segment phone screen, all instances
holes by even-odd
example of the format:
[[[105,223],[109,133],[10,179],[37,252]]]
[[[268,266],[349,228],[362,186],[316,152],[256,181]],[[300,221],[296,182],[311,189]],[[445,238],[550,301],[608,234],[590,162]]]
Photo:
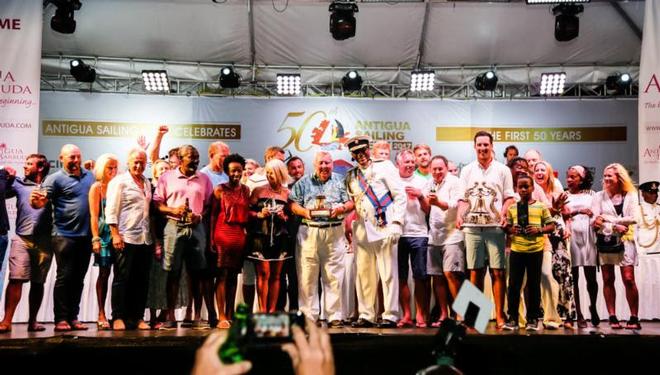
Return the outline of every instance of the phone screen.
[[[256,338],[276,338],[285,339],[291,337],[291,320],[288,313],[284,312],[280,313],[265,314],[259,313],[253,314],[253,321],[254,333]]]

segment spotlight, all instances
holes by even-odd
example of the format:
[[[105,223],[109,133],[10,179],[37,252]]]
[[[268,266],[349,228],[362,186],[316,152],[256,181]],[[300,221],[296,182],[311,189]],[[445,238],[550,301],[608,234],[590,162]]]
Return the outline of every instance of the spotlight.
[[[497,85],[498,78],[493,71],[488,71],[477,76],[475,80],[475,89],[482,91],[494,91]]]
[[[592,0],[526,0],[527,5],[528,4],[553,4],[565,3],[569,4],[574,3],[587,3],[591,1]]]
[[[74,11],[79,10],[82,5],[79,0],[51,0],[50,2],[54,4],[57,8],[54,15],[51,19],[51,29],[59,33],[70,34],[74,33],[76,28],[76,22],[74,19]]]
[[[296,95],[300,93],[301,89],[301,78],[300,74],[277,74],[277,93],[281,95]]]
[[[432,91],[434,88],[435,73],[432,71],[416,70],[411,72],[411,84],[410,89],[412,92],[421,91]]]
[[[567,4],[563,3],[556,6],[552,9],[553,13],[555,16],[555,39],[558,41],[569,41],[577,37],[579,33],[579,19],[576,15],[584,11],[584,7],[581,5]]]
[[[341,80],[343,90],[347,92],[358,91],[360,90],[363,82],[363,80],[359,74],[355,71],[349,71]]]
[[[611,91],[615,94],[621,94],[625,93],[626,89],[631,86],[632,82],[630,74],[626,73],[621,73],[623,74],[618,74],[607,77],[606,82],[606,87],[607,91]]]
[[[540,95],[551,96],[555,96],[563,94],[566,78],[566,73],[562,72],[557,73],[542,73],[541,80]]]
[[[70,61],[70,72],[73,77],[79,82],[90,82],[90,83],[95,81],[96,75],[95,69],[92,68],[79,59],[75,59]]]
[[[329,28],[332,35],[335,40],[344,40],[355,36],[356,32],[356,20],[354,16],[354,13],[359,11],[357,4],[353,1],[346,0],[348,1],[333,1],[329,7],[329,11],[331,12]]]
[[[170,88],[168,75],[165,70],[143,70],[142,73],[143,82],[145,90],[149,92],[155,92],[170,93]]]
[[[225,67],[221,69],[219,81],[220,86],[223,88],[238,88],[241,83],[241,78],[239,74],[234,71],[232,67]]]

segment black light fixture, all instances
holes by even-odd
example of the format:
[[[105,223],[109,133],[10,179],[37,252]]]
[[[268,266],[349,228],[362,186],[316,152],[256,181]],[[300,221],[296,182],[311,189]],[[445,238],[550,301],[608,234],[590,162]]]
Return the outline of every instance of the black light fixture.
[[[353,1],[347,0],[349,1],[333,1],[329,7],[330,13],[331,11],[329,28],[334,39],[339,40],[344,40],[355,36],[356,32],[356,21],[354,13],[359,11],[357,4]]]
[[[95,69],[92,68],[83,61],[79,59],[75,59],[70,61],[70,72],[73,77],[79,82],[88,82],[90,83],[95,81],[96,75]]]
[[[235,72],[232,67],[222,67],[220,74],[219,83],[222,88],[238,88],[241,83],[241,78],[239,74]]]
[[[79,10],[83,4],[78,0],[51,0],[50,2],[56,6],[57,8],[54,15],[51,19],[51,29],[59,33],[70,34],[74,33],[76,28],[76,22],[74,18],[74,11]]]
[[[614,75],[608,76],[606,80],[606,90],[615,94],[623,94],[631,86],[632,82],[631,77],[629,73],[622,73]]]
[[[528,4],[549,4],[568,3],[586,3],[591,1],[589,0],[526,0],[527,5]]]
[[[358,72],[353,70],[345,74],[341,81],[343,90],[347,92],[358,91],[361,89],[363,81],[362,77],[358,73]]]
[[[552,11],[555,16],[555,39],[560,42],[565,41],[569,41],[577,37],[579,33],[579,19],[577,15],[584,11],[584,6],[572,4],[563,3],[554,7]]]
[[[488,71],[481,74],[476,77],[475,82],[475,89],[482,91],[494,91],[497,85],[498,79],[497,75],[492,71]]]

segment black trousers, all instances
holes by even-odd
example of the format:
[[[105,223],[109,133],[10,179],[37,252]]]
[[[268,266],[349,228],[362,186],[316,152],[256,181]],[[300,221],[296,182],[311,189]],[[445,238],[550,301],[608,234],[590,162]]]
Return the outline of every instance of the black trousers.
[[[113,319],[118,319],[127,320],[133,323],[143,319],[147,296],[149,283],[149,275],[153,253],[153,249],[151,245],[137,245],[125,243],[125,248],[121,251],[115,251],[116,259],[114,267],[114,277],[112,285],[112,313]]]
[[[520,301],[522,283],[526,272],[527,274],[527,281],[526,283],[528,292],[526,303],[526,317],[528,321],[532,319],[537,319],[540,315],[541,292],[540,281],[543,256],[543,251],[527,253],[511,251],[509,259],[509,284],[507,296],[509,319],[517,321],[519,317],[518,313]]]
[[[54,316],[55,322],[66,321],[70,322],[78,319],[81,297],[84,285],[84,279],[89,266],[92,251],[91,236],[74,237],[52,236],[52,246],[56,261],[57,267],[56,279],[54,289]]]

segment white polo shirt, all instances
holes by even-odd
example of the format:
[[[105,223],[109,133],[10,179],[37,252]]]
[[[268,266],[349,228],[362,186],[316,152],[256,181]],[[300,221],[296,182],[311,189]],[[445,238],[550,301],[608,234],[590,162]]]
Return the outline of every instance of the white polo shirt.
[[[406,195],[406,210],[404,216],[404,223],[402,231],[402,236],[409,237],[426,237],[428,233],[428,229],[426,221],[426,216],[422,209],[418,198],[412,198]],[[428,180],[425,178],[415,174],[407,178],[401,178],[403,189],[409,186],[419,189],[424,193],[424,189]]]

